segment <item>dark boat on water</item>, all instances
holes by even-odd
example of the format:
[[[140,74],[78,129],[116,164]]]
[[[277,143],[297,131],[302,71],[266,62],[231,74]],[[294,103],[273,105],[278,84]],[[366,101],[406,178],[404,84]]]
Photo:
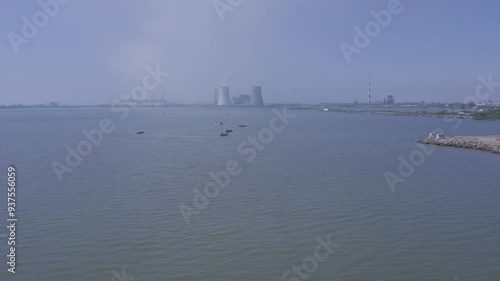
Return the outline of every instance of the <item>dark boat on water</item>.
[[[224,132],[228,133],[233,131],[232,128],[230,129],[226,129],[226,131]]]
[[[227,132],[221,132],[220,136],[222,137],[227,136],[230,134]]]
[[[239,127],[247,127],[247,124],[240,124]]]
[[[140,132],[136,132],[136,134],[144,134],[146,132],[142,131],[138,131]]]

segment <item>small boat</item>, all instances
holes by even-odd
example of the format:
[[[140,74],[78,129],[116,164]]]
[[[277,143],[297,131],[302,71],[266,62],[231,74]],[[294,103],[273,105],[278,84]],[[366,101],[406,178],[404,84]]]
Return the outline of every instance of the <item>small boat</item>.
[[[247,127],[247,124],[240,124],[239,127]]]
[[[142,131],[138,131],[138,132],[135,133],[137,134],[144,134],[146,132]]]
[[[227,132],[221,132],[220,136],[222,137],[227,136],[230,134]]]
[[[223,125],[223,122],[221,121],[214,121],[214,125]]]
[[[226,133],[232,132],[233,131],[232,128],[230,129],[226,129]]]

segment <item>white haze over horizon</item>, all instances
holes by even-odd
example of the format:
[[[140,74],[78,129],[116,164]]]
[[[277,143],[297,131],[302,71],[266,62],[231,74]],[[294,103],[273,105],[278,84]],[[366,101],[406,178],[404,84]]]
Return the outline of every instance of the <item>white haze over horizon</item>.
[[[171,75],[152,93],[154,98],[165,96],[167,100],[177,103],[211,103],[214,98],[214,89],[223,84],[229,85],[231,96],[250,94],[252,84],[262,84],[265,103],[366,102],[368,75],[372,74],[372,97],[375,102],[392,93],[398,101],[461,101],[473,93],[478,82],[477,77],[492,74],[495,81],[500,81],[499,37],[495,34],[500,22],[496,12],[500,6],[496,1],[401,1],[403,11],[391,20],[360,54],[352,56],[352,62],[348,64],[338,45],[342,42],[353,44],[355,26],[364,27],[372,18],[369,11],[386,9],[388,0],[333,1],[327,0],[245,0],[232,11],[225,13],[222,22],[213,6],[213,0],[200,1],[164,0],[126,1],[72,0],[66,5],[61,5],[59,13],[48,22],[28,44],[20,45],[18,55],[14,52],[7,36],[10,31],[21,35],[22,17],[31,18],[40,8],[37,1],[2,1],[0,11],[0,33],[3,37],[0,46],[0,81],[1,85],[0,104],[37,104],[55,101],[65,104],[106,104],[129,92],[133,87],[139,85],[148,65],[157,66]],[[491,97],[500,101],[500,89]]]

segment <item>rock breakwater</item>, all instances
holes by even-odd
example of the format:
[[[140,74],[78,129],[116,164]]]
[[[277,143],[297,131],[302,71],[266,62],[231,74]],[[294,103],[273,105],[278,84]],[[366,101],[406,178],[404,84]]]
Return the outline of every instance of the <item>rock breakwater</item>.
[[[456,136],[452,137],[442,136],[436,138],[436,137],[432,135],[427,138],[423,139],[417,142],[424,144],[428,144],[444,146],[449,146],[463,148],[479,150],[487,151],[500,154],[500,136],[482,136],[478,137],[470,136]]]

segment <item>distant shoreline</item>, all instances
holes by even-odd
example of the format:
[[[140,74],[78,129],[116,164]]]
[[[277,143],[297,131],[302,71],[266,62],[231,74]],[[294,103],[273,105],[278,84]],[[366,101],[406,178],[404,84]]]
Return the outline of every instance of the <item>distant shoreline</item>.
[[[475,115],[484,113],[464,112],[452,112],[440,111],[438,112],[420,111],[407,112],[403,111],[381,110],[352,110],[332,109],[328,108],[322,110],[325,112],[330,112],[353,113],[360,113],[379,114],[384,115],[407,116],[427,117],[442,118],[451,118],[470,119],[479,120],[500,121],[500,118],[495,118],[491,119],[485,118],[475,118]]]
[[[365,113],[378,114],[387,115],[406,116],[410,116],[433,117],[454,118],[471,119],[472,115],[466,115],[468,114],[460,115],[456,113],[443,114],[425,111],[421,111],[407,112],[402,111],[380,110],[346,110],[332,109],[328,109],[328,112],[332,112],[355,113]]]
[[[285,106],[292,110],[320,110],[324,112],[357,113],[362,113],[386,115],[401,116],[431,117],[446,118],[454,118],[480,120],[496,121],[500,121],[500,108],[496,106],[490,107],[484,110],[478,111],[469,111],[467,110],[455,112],[450,112],[446,110],[436,111],[431,111],[421,110],[422,108],[444,109],[441,107],[423,105],[418,107],[420,110],[408,111],[402,111],[383,109],[384,110],[348,109],[339,109],[324,107],[320,105],[290,104],[267,104],[263,106],[236,105],[230,106],[217,106],[213,104],[169,104],[161,106],[131,106],[128,108],[152,108],[161,109],[182,107],[219,108],[261,108],[281,106]],[[107,103],[102,105],[61,105],[57,106],[39,105],[22,105],[0,106],[0,110],[19,109],[61,109],[84,108],[109,108],[113,106]],[[398,104],[394,104],[385,108],[398,107]],[[340,107],[345,106],[351,107],[351,105],[339,104]],[[412,105],[413,108],[418,105]]]
[[[117,107],[140,108],[164,108],[187,107],[202,107],[225,108],[257,108],[262,107],[285,106],[291,106],[288,104],[269,104],[262,106],[239,105],[223,106],[218,106],[211,104],[171,104],[173,105],[153,106],[155,105],[147,106],[115,106]],[[52,106],[30,105],[3,106],[0,106],[0,110],[3,109],[58,109],[63,108],[61,109],[74,108],[109,108],[113,106],[110,104],[105,104],[103,105],[68,105]]]

